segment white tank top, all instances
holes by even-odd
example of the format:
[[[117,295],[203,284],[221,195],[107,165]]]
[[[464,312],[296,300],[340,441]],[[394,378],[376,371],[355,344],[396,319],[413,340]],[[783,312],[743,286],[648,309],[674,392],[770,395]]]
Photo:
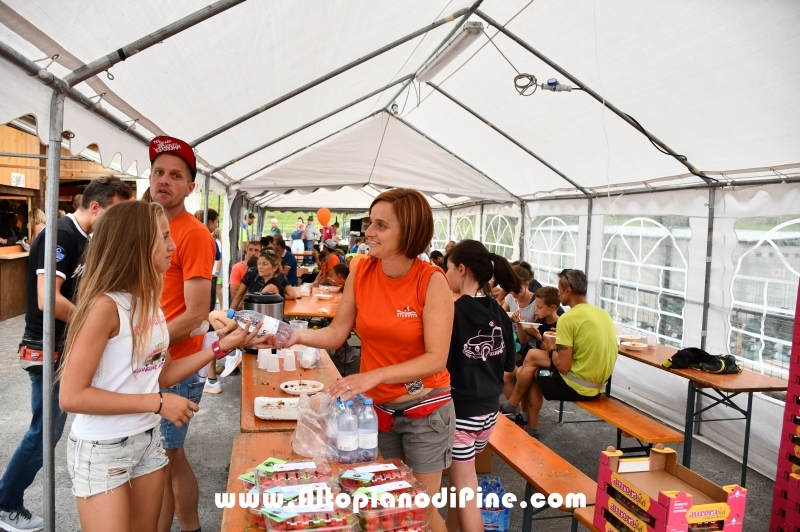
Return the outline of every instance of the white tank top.
[[[91,384],[93,387],[117,393],[128,394],[156,393],[159,391],[158,378],[166,358],[169,336],[163,311],[159,310],[159,314],[148,322],[151,328],[151,339],[146,351],[148,355],[134,367],[132,338],[130,321],[131,301],[131,294],[118,292],[105,294],[113,299],[117,305],[119,320],[119,333],[108,341]],[[72,426],[72,431],[80,440],[103,440],[126,437],[141,433],[156,426],[160,421],[160,416],[152,412],[144,413],[113,415],[99,415],[77,414]]]

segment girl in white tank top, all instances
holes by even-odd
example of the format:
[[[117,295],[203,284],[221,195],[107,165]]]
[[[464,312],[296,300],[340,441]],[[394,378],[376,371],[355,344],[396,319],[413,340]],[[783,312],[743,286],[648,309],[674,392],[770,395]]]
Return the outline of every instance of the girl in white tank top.
[[[158,389],[169,387],[235,348],[251,344],[259,327],[249,336],[220,312],[211,313],[209,321],[225,324],[230,333],[211,347],[173,362],[168,354],[169,334],[164,315],[159,306],[163,274],[170,267],[171,255],[176,247],[170,235],[170,227],[162,207],[156,203],[124,202],[110,208],[98,223],[86,252],[85,268],[78,294],[77,307],[72,315],[59,377],[62,381],[59,400],[62,411],[77,413],[68,441],[67,459],[82,528],[85,532],[114,529],[156,530],[163,491],[163,467],[168,462],[160,443],[159,425],[161,416],[178,426],[189,421],[199,409],[196,404],[176,394],[161,394]]]

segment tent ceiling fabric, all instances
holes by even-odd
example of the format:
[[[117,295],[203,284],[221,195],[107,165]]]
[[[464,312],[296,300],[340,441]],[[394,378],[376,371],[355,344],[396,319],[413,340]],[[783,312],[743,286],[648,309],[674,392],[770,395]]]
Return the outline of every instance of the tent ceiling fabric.
[[[796,104],[796,87],[800,86],[799,3],[787,0],[754,3],[719,0],[648,3],[626,0],[579,5],[549,0],[486,0],[479,8],[616,105],[701,170],[715,171],[800,165],[800,108]],[[356,59],[470,5],[472,0],[344,1],[280,0],[242,3],[112,67],[113,81],[103,74],[77,86],[88,97],[107,86],[110,112],[190,141]],[[234,180],[256,173],[236,186],[255,196],[265,190],[331,190],[343,186],[414,186],[431,195],[497,201],[577,192],[570,184],[453,102],[424,84],[410,87],[397,98],[402,117],[445,150],[385,113],[340,130],[391,104],[396,86],[227,167],[224,173]],[[562,75],[484,22],[493,44],[483,35],[431,80],[580,185],[595,191],[655,184],[702,184],[676,160],[657,151],[647,138],[582,91],[553,93],[540,89],[529,98],[518,95],[512,83],[517,71],[568,82]],[[167,3],[149,0],[113,5],[97,0],[0,0],[0,40],[34,61],[61,48],[63,57],[49,69],[61,78],[81,61],[88,63],[207,5],[201,0]],[[452,21],[349,70],[199,145],[197,154],[211,166],[221,164],[419,69],[456,25]],[[125,164],[143,159],[142,146],[96,118],[79,117],[83,111],[69,101],[65,127],[77,134],[75,149],[97,142],[105,162],[119,151]],[[50,89],[8,73],[14,66],[0,61],[3,79],[16,79],[0,89],[0,122],[28,113],[37,115],[40,138],[47,137]],[[316,194],[290,194],[285,201],[315,200]],[[326,140],[286,157],[328,136]]]

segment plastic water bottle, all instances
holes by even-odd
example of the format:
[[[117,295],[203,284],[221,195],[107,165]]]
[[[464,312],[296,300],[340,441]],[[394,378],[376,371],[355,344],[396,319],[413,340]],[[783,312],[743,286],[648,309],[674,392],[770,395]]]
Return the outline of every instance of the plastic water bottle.
[[[363,407],[365,403],[364,402],[366,398],[363,394],[358,394],[352,399],[353,403],[353,410],[357,417],[362,413]]]
[[[339,456],[339,461],[346,464],[356,462],[358,458],[359,440],[358,421],[352,410],[353,402],[349,400],[345,404],[345,410],[339,413],[338,420],[337,449]]]
[[[229,309],[227,314],[227,318],[235,320],[239,327],[244,328],[248,320],[251,324],[248,332],[252,332],[256,323],[260,323],[260,329],[257,337],[261,337],[270,334],[276,335],[281,343],[288,339],[292,331],[290,325],[282,321],[252,310],[244,310],[236,311]]]
[[[481,488],[483,495],[484,493],[484,499],[490,488],[490,483],[488,475],[484,475],[481,480],[479,484],[479,487]]]
[[[325,437],[326,444],[330,447],[332,451],[336,451],[337,449],[338,422],[339,410],[335,403],[328,407],[325,413],[324,418],[326,422]]]
[[[378,425],[377,416],[374,410],[372,399],[367,397],[363,401],[363,405],[357,418],[358,424],[358,433],[359,447],[358,451],[359,459],[363,461],[373,461],[377,459],[378,453]]]

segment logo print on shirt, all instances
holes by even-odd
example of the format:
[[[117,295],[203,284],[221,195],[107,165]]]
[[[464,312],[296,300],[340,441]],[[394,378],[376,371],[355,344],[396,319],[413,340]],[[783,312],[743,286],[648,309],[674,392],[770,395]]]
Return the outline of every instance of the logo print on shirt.
[[[412,310],[409,306],[407,306],[402,310],[397,310],[397,317],[400,318],[417,318],[419,317],[416,311]]]
[[[463,346],[463,352],[468,358],[479,359],[486,361],[489,356],[496,356],[501,354],[505,349],[502,331],[500,327],[494,326],[490,333],[486,334],[480,330],[477,335],[469,339]]]
[[[56,262],[60,262],[66,258],[66,253],[63,247],[59,245],[59,246],[56,247]]]

